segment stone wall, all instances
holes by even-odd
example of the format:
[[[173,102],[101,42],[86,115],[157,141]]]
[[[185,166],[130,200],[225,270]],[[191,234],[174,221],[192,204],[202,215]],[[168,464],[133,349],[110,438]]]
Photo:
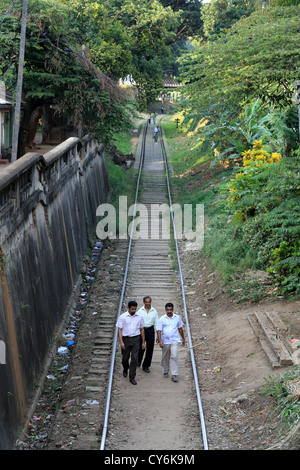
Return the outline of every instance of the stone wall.
[[[108,186],[104,148],[91,138],[86,137],[82,139],[72,137],[44,155],[29,153],[0,171],[0,336],[2,361],[0,357],[0,449],[10,449],[14,442],[39,376],[57,326],[61,322],[80,269],[82,259],[89,245],[89,241],[94,239],[97,220],[96,213],[97,206],[106,201]]]

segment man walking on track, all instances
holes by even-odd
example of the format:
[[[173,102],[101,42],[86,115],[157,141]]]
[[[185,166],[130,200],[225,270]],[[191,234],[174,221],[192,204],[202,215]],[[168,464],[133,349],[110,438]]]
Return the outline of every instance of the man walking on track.
[[[141,344],[138,361],[138,366],[142,365],[143,370],[147,373],[149,373],[152,359],[155,340],[155,332],[157,328],[158,318],[158,314],[155,308],[151,304],[152,300],[150,296],[143,297],[144,306],[139,309],[137,313],[143,317],[144,322],[146,349],[142,349],[142,339]],[[143,362],[144,353],[146,352],[145,357]]]
[[[141,348],[145,349],[146,345],[145,344],[144,321],[142,316],[137,314],[137,301],[128,301],[128,311],[120,315],[117,323],[119,340],[120,342],[122,354],[123,376],[127,378],[129,368],[129,380],[131,384],[136,385],[137,383],[135,379],[138,362],[138,356],[141,342]]]
[[[166,379],[169,374],[169,369],[170,369],[173,383],[178,381],[178,344],[186,345],[183,332],[183,323],[179,315],[173,313],[174,307],[172,303],[167,303],[165,306],[166,314],[159,319],[157,329],[159,343],[162,350],[162,359],[163,375]]]

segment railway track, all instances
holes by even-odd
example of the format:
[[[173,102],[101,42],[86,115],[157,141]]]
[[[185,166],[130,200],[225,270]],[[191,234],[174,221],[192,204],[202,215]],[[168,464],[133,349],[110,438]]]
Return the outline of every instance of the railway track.
[[[164,304],[171,301],[184,322],[184,328],[187,346],[181,349],[179,355],[179,383],[175,384],[162,378],[160,363],[161,351],[158,345],[155,346],[150,374],[146,374],[139,368],[137,375],[138,386],[133,389],[132,385],[122,376],[121,357],[116,328],[111,351],[111,360],[107,385],[106,403],[103,423],[100,450],[113,449],[177,449],[183,437],[183,429],[187,429],[186,402],[192,402],[193,413],[197,412],[200,424],[198,436],[196,436],[197,448],[208,450],[207,436],[191,336],[185,297],[185,292],[174,218],[171,211],[171,235],[174,239],[176,259],[178,270],[172,269],[174,253],[170,247],[168,226],[164,225],[158,212],[152,210],[155,204],[167,204],[172,207],[167,156],[163,137],[161,133],[157,144],[152,137],[153,127],[144,124],[141,150],[137,161],[139,170],[138,174],[134,208],[133,222],[139,222],[140,238],[135,239],[135,226],[132,222],[123,282],[117,317],[126,310],[128,300],[136,300],[140,309],[144,295],[151,296],[153,305],[161,316],[165,313]],[[126,412],[119,411],[114,418],[116,406],[114,395],[118,396],[118,403],[123,402]],[[184,441],[181,445],[190,450],[195,448]],[[130,419],[134,420],[134,426],[130,425]],[[151,435],[151,445],[147,447]],[[157,441],[153,441],[153,436],[157,436]],[[109,432],[111,426],[115,432]],[[173,414],[169,411],[173,406]]]
[[[175,240],[170,248],[169,239],[152,239],[146,231],[144,238],[136,240],[118,238],[105,243],[101,256],[96,245],[90,256],[86,257],[66,314],[50,349],[42,376],[15,447],[19,450],[102,450],[103,463],[130,464],[135,467],[138,459],[143,465],[147,457],[150,464],[186,463],[192,464],[199,454],[194,451],[209,449],[207,439],[194,355],[199,353],[199,366],[204,372],[202,360],[207,360],[208,348],[198,348],[199,330],[203,325],[199,320],[197,297],[188,297],[191,325],[195,325],[192,344],[178,245]],[[127,309],[127,300],[136,299],[140,308],[144,295],[151,295],[153,305],[162,316],[166,301],[172,301],[183,320],[187,346],[179,349],[179,383],[174,383],[163,378],[160,363],[162,349],[155,345],[150,375],[137,368],[137,386],[132,386],[122,374],[121,353],[115,327],[118,315]],[[218,393],[218,385],[224,382],[223,378],[211,384],[204,373],[200,378],[204,383],[208,424],[211,434],[210,446],[214,448],[259,448],[269,446],[271,431],[277,436],[277,425],[265,426],[267,404],[254,394],[244,410],[232,404],[228,419],[226,409],[215,410],[220,396],[224,399],[223,390]],[[155,203],[172,205],[168,176],[168,168],[163,138],[156,144],[152,138],[152,127],[144,126],[141,149],[138,153],[138,185],[136,189],[136,201],[145,205],[139,215],[142,227],[157,226],[157,214],[148,218],[149,207]],[[250,376],[248,387],[256,386],[257,366],[263,378],[270,372],[264,357],[255,361],[243,364],[243,369],[237,371],[235,380],[229,384],[233,392],[246,384],[245,377]],[[240,334],[234,332],[230,309],[229,339],[234,345]],[[74,337],[74,343],[64,355],[57,352],[69,343],[69,333]],[[255,349],[255,341],[247,343],[244,354]],[[235,360],[240,369],[241,353],[233,351]],[[186,289],[190,284],[190,268],[185,277]],[[182,263],[186,267],[186,257],[183,252]],[[261,427],[265,429],[263,434],[256,432]],[[172,265],[177,257],[177,269]],[[218,322],[210,328],[216,331]],[[213,388],[216,392],[208,396]],[[245,340],[245,332],[240,343]],[[187,291],[187,295],[196,293]]]

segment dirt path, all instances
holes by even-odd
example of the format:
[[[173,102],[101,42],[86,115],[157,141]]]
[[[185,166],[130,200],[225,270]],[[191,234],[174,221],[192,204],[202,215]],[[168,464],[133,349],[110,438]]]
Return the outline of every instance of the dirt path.
[[[178,384],[162,377],[160,362],[161,362],[161,349],[156,344],[150,374],[145,374],[140,367],[137,372],[137,380],[138,384],[134,389],[127,379],[122,378],[122,369],[120,357],[117,361],[116,372],[114,383],[114,392],[112,400],[112,413],[110,417],[110,427],[106,446],[106,450],[179,450],[196,450],[201,449],[201,432],[199,423],[195,423],[191,428],[187,425],[190,415],[196,412],[194,400],[193,384],[188,364],[186,350],[180,352],[179,368],[180,372]],[[184,400],[180,399],[183,395]]]

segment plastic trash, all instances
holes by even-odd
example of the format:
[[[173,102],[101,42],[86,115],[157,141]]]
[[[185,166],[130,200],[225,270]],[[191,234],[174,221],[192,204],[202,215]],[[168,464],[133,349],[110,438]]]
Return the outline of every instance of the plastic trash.
[[[61,335],[64,337],[62,338],[65,338],[66,340],[70,340],[74,339],[75,335],[74,333],[69,333]]]
[[[59,347],[58,350],[58,354],[67,354],[68,352],[68,348],[66,347]]]
[[[86,403],[88,405],[95,405],[99,404],[99,401],[95,400],[86,400],[85,404]]]
[[[294,348],[300,348],[300,340],[298,339],[293,339],[292,338],[291,343]]]

